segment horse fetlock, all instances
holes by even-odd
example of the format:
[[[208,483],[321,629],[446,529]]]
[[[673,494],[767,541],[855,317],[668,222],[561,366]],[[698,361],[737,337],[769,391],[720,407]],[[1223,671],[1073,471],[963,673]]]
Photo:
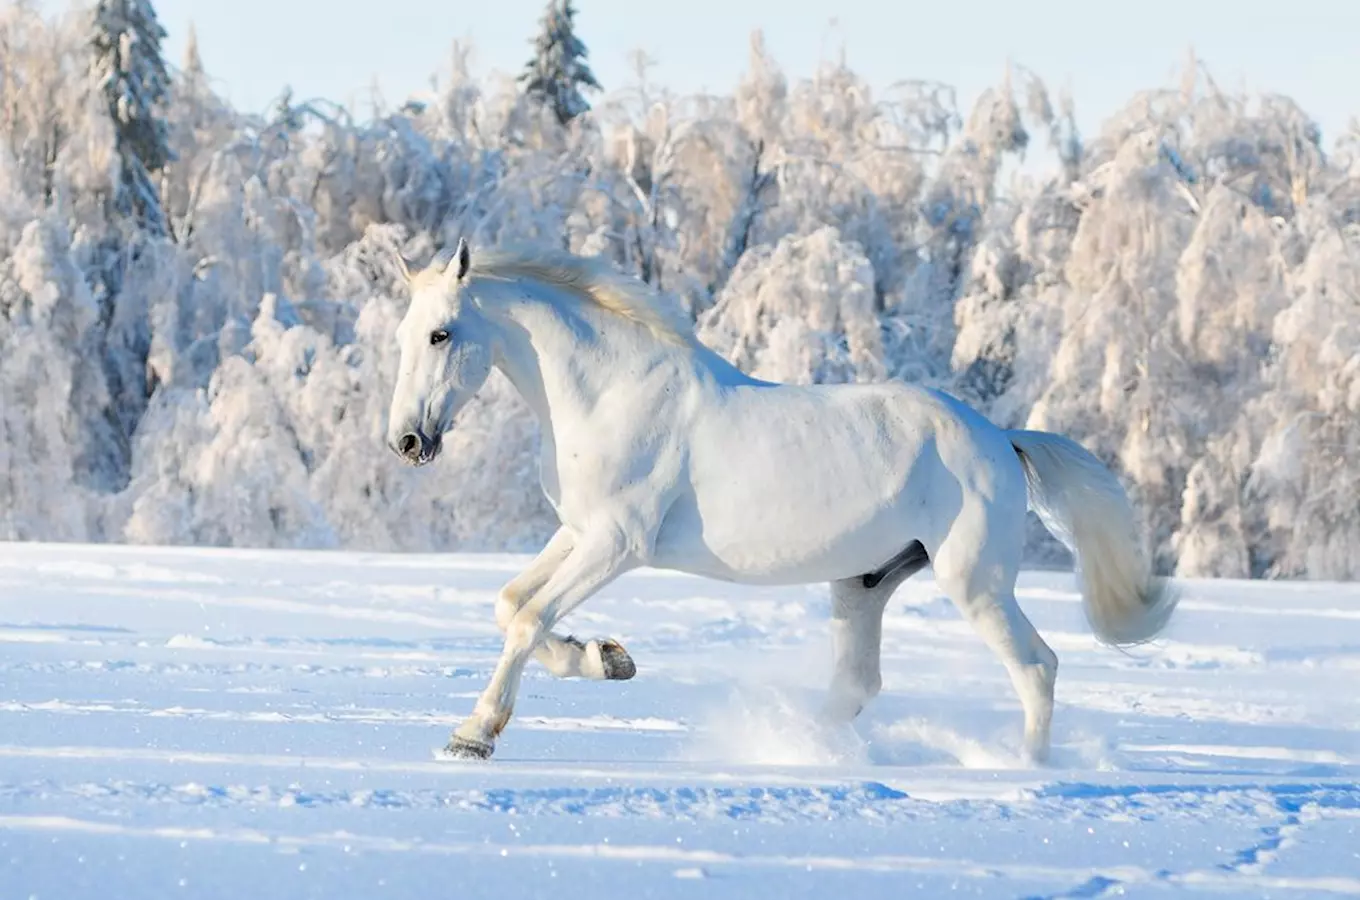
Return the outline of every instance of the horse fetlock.
[[[1041,736],[1027,736],[1025,743],[1025,756],[1033,765],[1042,765],[1048,762],[1050,755],[1050,743],[1047,733]]]
[[[881,678],[865,676],[857,678],[838,677],[834,679],[820,714],[821,721],[834,724],[845,724],[853,721],[879,692],[881,688]]]
[[[1054,709],[1054,688],[1057,666],[1039,663],[1028,667],[1031,678],[1032,689],[1028,697],[1022,697],[1025,714],[1025,749],[1027,757],[1035,764],[1042,764],[1048,760],[1051,738],[1051,726]]]
[[[852,695],[833,691],[827,698],[818,714],[817,719],[821,724],[837,726],[850,724],[860,713],[864,707],[864,701]]]
[[[490,704],[479,703],[473,714],[454,730],[454,737],[480,743],[492,744],[507,726],[513,714],[513,706],[496,707]]]

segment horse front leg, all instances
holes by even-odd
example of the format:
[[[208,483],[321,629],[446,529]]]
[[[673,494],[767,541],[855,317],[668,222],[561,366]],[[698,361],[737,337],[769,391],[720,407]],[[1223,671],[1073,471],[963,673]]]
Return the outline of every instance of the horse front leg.
[[[616,529],[606,528],[598,532],[577,535],[559,564],[535,594],[514,613],[507,625],[503,651],[489,683],[479,698],[470,717],[456,729],[444,752],[453,757],[485,759],[491,757],[496,739],[510,721],[524,666],[557,622],[627,569],[630,563],[622,538]]]
[[[549,631],[534,652],[534,657],[551,673],[560,678],[579,677],[595,680],[629,680],[636,674],[636,667],[631,657],[619,642],[606,638],[594,638],[584,642],[570,635],[564,636]],[[518,611],[538,593],[567,558],[576,542],[570,529],[559,528],[536,558],[518,575],[503,587],[498,594],[495,606],[495,616],[499,629],[505,634]]]

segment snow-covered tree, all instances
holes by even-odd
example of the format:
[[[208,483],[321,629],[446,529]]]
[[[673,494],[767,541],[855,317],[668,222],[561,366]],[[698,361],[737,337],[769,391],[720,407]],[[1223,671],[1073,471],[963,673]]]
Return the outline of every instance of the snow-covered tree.
[[[196,32],[191,24],[180,70],[173,77],[166,112],[169,146],[172,160],[161,172],[161,197],[168,226],[177,241],[193,240],[194,217],[214,155],[231,139],[235,126],[235,116],[229,108],[213,91],[199,51]]]
[[[437,465],[416,471],[394,463],[382,442],[396,359],[393,333],[407,299],[394,255],[420,261],[464,235],[480,246],[539,243],[602,256],[672,295],[695,319],[699,335],[750,373],[799,383],[896,378],[954,391],[1003,426],[1059,429],[1094,449],[1142,500],[1160,567],[1183,575],[1360,578],[1360,537],[1352,507],[1360,485],[1360,346],[1353,313],[1360,278],[1360,128],[1325,152],[1318,127],[1288,98],[1223,92],[1193,59],[1181,85],[1137,94],[1093,135],[1076,135],[1073,110],[1018,65],[961,118],[949,87],[920,80],[873,92],[843,57],[804,79],[787,78],[754,35],[747,70],[730,95],[680,96],[654,84],[640,55],[634,80],[564,128],[544,109],[590,85],[572,79],[571,7],[553,5],[545,50],[562,77],[531,96],[513,75],[472,76],[466,47],[455,46],[450,75],[431,91],[363,121],[337,104],[285,94],[271,113],[244,115],[215,95],[194,39],[172,80],[155,61],[160,32],[145,2],[104,2],[100,89],[90,90],[90,12],[45,19],[30,1],[0,6],[0,537],[424,550],[535,548],[556,525],[538,487],[538,424],[500,377],[461,413]],[[1031,563],[1066,554],[1036,528]],[[153,236],[157,208],[173,241]],[[1018,172],[1013,161],[1037,152],[1047,155]],[[129,235],[130,212],[148,227]]]
[[[94,352],[98,311],[73,254],[70,235],[50,218],[33,218],[16,232],[7,231],[0,269],[0,425],[0,540],[89,540],[102,536],[99,475],[103,474],[103,453],[112,436],[104,418],[109,396],[98,354]]]
[[[99,0],[93,15],[91,72],[97,89],[103,96],[114,127],[121,166],[115,205],[123,213],[133,215],[146,230],[155,235],[166,234],[167,228],[154,175],[174,158],[169,145],[169,130],[161,109],[170,96],[170,79],[161,52],[161,42],[166,35],[149,0]]]
[[[701,320],[699,337],[752,376],[798,384],[881,380],[884,374],[879,328],[873,302],[873,268],[860,246],[844,241],[834,227],[825,227],[804,238],[785,237],[773,249],[762,247],[745,255],[712,309]]]
[[[560,123],[565,125],[589,109],[590,105],[582,94],[583,90],[601,90],[600,86],[587,62],[588,49],[575,33],[575,8],[570,0],[550,0],[540,22],[540,31],[534,42],[535,53],[520,78],[526,94],[551,109]]]

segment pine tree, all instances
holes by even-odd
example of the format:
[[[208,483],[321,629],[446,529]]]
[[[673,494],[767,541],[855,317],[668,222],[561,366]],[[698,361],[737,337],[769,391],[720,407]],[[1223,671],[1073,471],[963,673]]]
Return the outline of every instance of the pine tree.
[[[94,11],[91,45],[94,55],[91,71],[97,89],[103,93],[114,128],[121,167],[114,205],[123,214],[132,215],[147,232],[161,236],[168,231],[153,175],[174,159],[169,144],[168,127],[158,108],[169,98],[170,80],[161,52],[161,42],[167,34],[158,21],[149,0],[100,0]]]
[[[541,32],[534,42],[535,54],[520,79],[525,86],[525,93],[551,108],[561,124],[565,125],[577,116],[591,108],[581,92],[583,88],[601,90],[600,85],[585,60],[588,55],[587,47],[574,33],[574,18],[576,11],[570,0],[550,0],[541,22]]]
[[[202,90],[206,82],[206,73],[199,49],[196,28],[191,21],[188,30],[188,34],[181,67],[183,80],[185,84],[191,91],[196,92]]]

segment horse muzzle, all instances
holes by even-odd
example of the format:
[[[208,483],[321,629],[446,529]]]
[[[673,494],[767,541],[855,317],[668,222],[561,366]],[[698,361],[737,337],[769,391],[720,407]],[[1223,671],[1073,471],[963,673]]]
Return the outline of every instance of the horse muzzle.
[[[402,435],[391,444],[391,449],[408,464],[415,466],[425,465],[434,460],[440,451],[442,442],[439,436],[431,437],[427,436],[421,428]]]

